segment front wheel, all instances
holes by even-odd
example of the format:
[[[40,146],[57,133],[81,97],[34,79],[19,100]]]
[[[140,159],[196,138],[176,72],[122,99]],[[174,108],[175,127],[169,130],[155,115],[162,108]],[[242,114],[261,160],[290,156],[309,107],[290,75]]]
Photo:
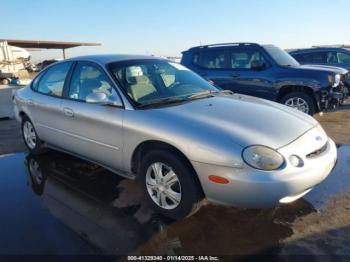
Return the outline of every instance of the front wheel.
[[[145,191],[152,205],[157,211],[163,215],[173,219],[179,219],[187,217],[195,213],[199,208],[203,196],[200,189],[200,186],[195,177],[194,171],[192,169],[182,158],[174,154],[164,150],[156,150],[147,154],[143,160],[141,166],[141,170],[144,180]]]
[[[316,110],[316,105],[314,100],[309,94],[302,92],[292,92],[282,97],[282,98],[280,102],[285,105],[296,109],[304,113],[311,115],[315,114]]]

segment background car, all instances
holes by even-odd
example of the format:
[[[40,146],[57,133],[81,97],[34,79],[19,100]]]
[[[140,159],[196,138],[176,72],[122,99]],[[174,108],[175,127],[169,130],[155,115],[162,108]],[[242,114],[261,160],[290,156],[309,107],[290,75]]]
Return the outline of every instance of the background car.
[[[39,71],[43,70],[45,68],[50,65],[59,61],[61,60],[55,59],[51,59],[49,60],[45,60],[41,62],[36,65],[36,70]]]
[[[44,70],[25,88],[16,91],[14,98],[16,117],[21,123],[24,142],[31,153],[39,154],[50,148],[69,153],[98,164],[121,176],[132,179],[141,179],[145,193],[153,207],[163,215],[176,219],[189,216],[200,208],[202,199],[206,197],[210,202],[241,207],[271,207],[284,203],[289,203],[303,196],[328,176],[336,161],[336,148],[334,143],[326,134],[315,119],[298,111],[273,102],[248,96],[238,95],[218,89],[182,65],[169,61],[146,56],[106,55],[80,57],[53,64]]]
[[[288,52],[301,64],[329,65],[344,68],[350,71],[350,47],[346,48],[346,46],[342,47],[318,47],[302,49],[292,50],[294,51]],[[350,88],[350,78],[346,82],[348,89]]]
[[[200,46],[191,48],[183,53],[181,63],[222,88],[231,90],[235,92],[259,97],[279,102],[288,106],[296,108],[301,111],[312,115],[316,112],[328,109],[341,104],[346,95],[347,91],[344,87],[343,83],[348,77],[348,71],[343,69],[337,68],[314,67],[302,66],[292,57],[288,53],[281,49],[272,45],[260,45],[253,43],[235,43],[231,44],[220,44]]]

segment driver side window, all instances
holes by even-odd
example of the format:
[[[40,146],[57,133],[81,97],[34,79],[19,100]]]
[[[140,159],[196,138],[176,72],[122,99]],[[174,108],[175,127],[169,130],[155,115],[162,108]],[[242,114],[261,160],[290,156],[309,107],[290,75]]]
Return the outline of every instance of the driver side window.
[[[79,62],[76,66],[73,73],[68,94],[70,99],[81,101],[86,101],[87,96],[93,93],[103,93],[107,95],[107,97],[111,97],[116,95],[116,93],[106,76],[98,67],[91,64],[83,63]]]

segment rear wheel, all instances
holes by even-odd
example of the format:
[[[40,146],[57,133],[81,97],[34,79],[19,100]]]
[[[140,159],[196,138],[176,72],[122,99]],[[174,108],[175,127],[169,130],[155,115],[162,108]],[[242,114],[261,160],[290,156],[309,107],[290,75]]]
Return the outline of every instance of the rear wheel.
[[[302,92],[293,92],[289,93],[283,97],[282,98],[280,102],[285,105],[290,107],[295,108],[302,112],[307,114],[312,115],[316,112],[316,105],[314,99],[309,94]]]
[[[193,171],[183,159],[177,155],[164,150],[156,150],[147,154],[141,164],[141,170],[144,180],[145,191],[153,207],[160,213],[173,219],[180,219],[194,214],[199,208],[203,196],[200,189],[200,186],[196,179]]]
[[[43,141],[41,141],[36,132],[34,126],[28,117],[24,116],[22,120],[22,134],[24,142],[29,151],[34,154],[39,154],[44,153],[45,149]]]

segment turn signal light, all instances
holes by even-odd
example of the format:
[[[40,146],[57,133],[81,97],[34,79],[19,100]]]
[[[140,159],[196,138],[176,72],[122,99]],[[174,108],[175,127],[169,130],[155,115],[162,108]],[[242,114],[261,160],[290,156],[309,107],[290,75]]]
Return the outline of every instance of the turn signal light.
[[[214,175],[211,175],[208,177],[210,181],[215,183],[222,184],[228,184],[229,182],[229,180],[223,177]]]

